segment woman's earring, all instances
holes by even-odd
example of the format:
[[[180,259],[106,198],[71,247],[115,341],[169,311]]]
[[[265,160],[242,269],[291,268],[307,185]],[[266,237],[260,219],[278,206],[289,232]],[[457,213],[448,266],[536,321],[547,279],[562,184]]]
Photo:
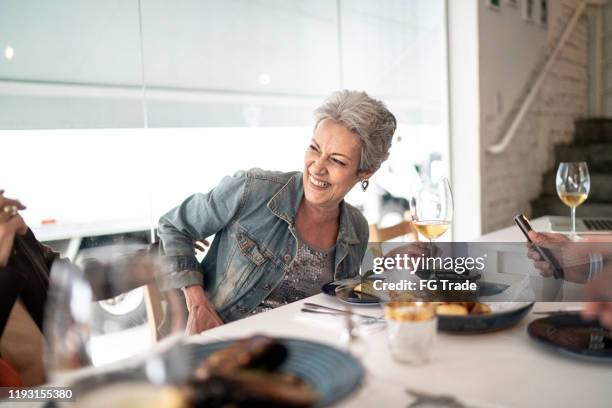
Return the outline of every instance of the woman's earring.
[[[361,186],[363,191],[365,192],[367,189],[369,185],[369,180],[365,179],[363,181],[362,179]]]

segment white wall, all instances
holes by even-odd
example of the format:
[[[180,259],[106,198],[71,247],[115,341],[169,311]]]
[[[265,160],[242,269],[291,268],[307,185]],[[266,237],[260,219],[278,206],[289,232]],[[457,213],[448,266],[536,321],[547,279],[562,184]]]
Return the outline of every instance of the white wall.
[[[547,45],[559,35],[572,13],[578,0],[563,0],[549,1],[549,22],[547,28],[524,22],[519,8],[510,8],[504,1],[500,10],[491,9],[486,0],[479,0],[479,38],[480,84],[479,88],[480,106],[482,232],[488,232],[511,224],[513,215],[521,212],[529,214],[531,200],[539,195],[541,188],[541,174],[553,167],[553,146],[557,144],[571,141],[574,118],[586,115],[588,103],[588,37],[586,16],[580,21],[554,65],[535,101],[522,123],[514,139],[508,149],[500,155],[494,156],[485,152],[486,147],[499,140],[501,124],[519,95]]]
[[[478,7],[475,1],[456,1],[448,0],[448,51],[450,120],[451,148],[451,170],[454,199],[453,239],[459,241],[473,239],[481,234],[481,190],[479,116],[480,103],[478,94],[479,84],[479,72]]]

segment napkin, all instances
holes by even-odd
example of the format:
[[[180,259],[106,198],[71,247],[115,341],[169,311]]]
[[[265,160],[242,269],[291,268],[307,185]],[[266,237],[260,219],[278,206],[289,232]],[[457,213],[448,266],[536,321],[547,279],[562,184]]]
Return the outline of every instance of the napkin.
[[[346,329],[346,316],[340,315],[310,313],[298,311],[294,316],[294,320],[299,323],[334,331],[342,331]],[[384,329],[384,321],[372,322],[368,319],[357,316],[353,316],[353,322],[358,326],[359,330],[369,333]]]

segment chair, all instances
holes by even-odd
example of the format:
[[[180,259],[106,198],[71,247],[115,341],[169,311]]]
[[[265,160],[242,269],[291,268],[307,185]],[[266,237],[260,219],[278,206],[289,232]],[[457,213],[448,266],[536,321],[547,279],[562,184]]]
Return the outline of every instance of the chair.
[[[159,242],[151,244],[143,251],[141,245],[137,245],[133,248],[126,247],[122,248],[107,249],[107,252],[114,253],[113,251],[123,250],[127,260],[115,266],[106,252],[100,252],[92,254],[100,256],[101,261],[97,261],[92,255],[92,261],[85,258],[83,270],[92,288],[95,301],[101,301],[113,298],[138,288],[142,287],[148,327],[154,344],[169,334],[168,320],[165,315],[168,309],[167,305],[168,297],[166,293],[160,290],[158,279],[158,271],[155,264],[151,262],[151,258],[157,257],[160,252]]]
[[[405,220],[393,226],[381,228],[374,224],[369,225],[370,239],[371,242],[382,242],[389,241],[402,236],[406,236],[406,238],[409,242],[417,240],[417,232],[411,220]]]
[[[411,220],[405,219],[397,224],[388,227],[380,228],[375,224],[370,224],[369,227],[369,249],[375,257],[379,257],[383,256],[381,243],[384,242],[393,240],[399,237],[405,237],[403,242],[413,242],[418,240],[417,232]]]
[[[167,334],[163,328],[164,317],[163,300],[163,296],[155,283],[149,283],[144,288],[144,298],[146,309],[147,321],[153,342],[156,343]]]

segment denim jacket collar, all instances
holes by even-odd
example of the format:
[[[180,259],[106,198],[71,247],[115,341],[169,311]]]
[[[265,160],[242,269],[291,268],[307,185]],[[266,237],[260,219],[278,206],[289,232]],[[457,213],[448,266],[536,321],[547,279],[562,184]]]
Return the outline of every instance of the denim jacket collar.
[[[296,172],[289,180],[270,200],[267,205],[271,212],[288,223],[293,228],[296,215],[304,193],[303,180],[303,172]],[[347,244],[356,244],[360,242],[354,226],[350,219],[347,206],[344,200],[340,203],[340,216],[339,229],[337,241]]]

